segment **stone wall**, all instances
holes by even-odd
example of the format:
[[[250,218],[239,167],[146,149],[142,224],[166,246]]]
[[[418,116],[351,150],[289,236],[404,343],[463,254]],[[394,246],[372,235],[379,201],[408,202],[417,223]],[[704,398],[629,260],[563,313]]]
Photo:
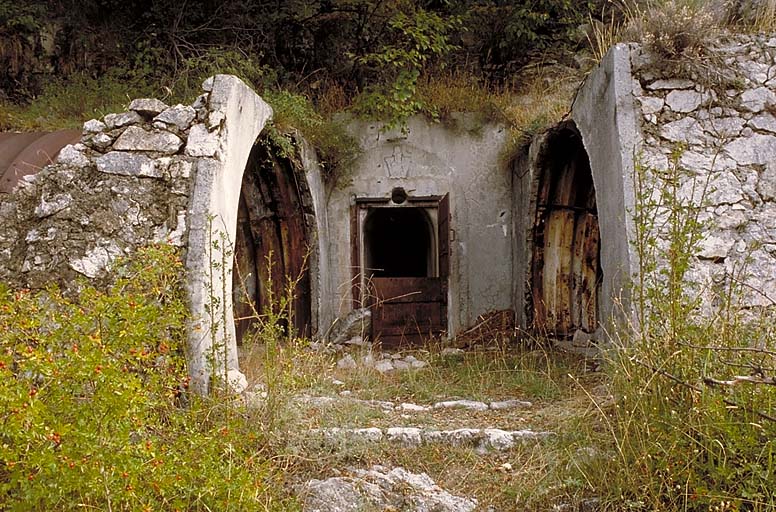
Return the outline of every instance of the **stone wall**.
[[[19,287],[42,288],[53,281],[70,288],[78,276],[107,283],[111,265],[118,257],[131,254],[137,247],[163,241],[185,249],[188,291],[192,314],[189,330],[189,361],[195,390],[205,391],[210,382],[212,347],[223,347],[215,353],[219,368],[238,369],[231,309],[231,245],[235,238],[237,208],[243,173],[250,150],[271,114],[271,108],[237,77],[219,74],[203,83],[204,93],[191,105],[168,106],[156,99],[132,100],[127,112],[106,115],[103,119],[85,122],[81,142],[62,148],[55,163],[24,179],[12,194],[2,194],[0,206],[0,279]],[[216,271],[213,262],[228,261],[225,269]]]
[[[776,39],[762,36],[737,36],[719,40],[702,65],[717,65],[715,74],[709,78],[676,78],[657,71],[661,67],[650,54],[635,46],[631,47],[633,78],[632,93],[636,103],[642,140],[635,158],[644,180],[636,189],[647,196],[640,202],[653,204],[655,224],[660,247],[666,250],[670,239],[667,229],[671,201],[688,212],[697,206],[703,234],[694,252],[688,278],[694,285],[689,291],[700,297],[702,309],[709,313],[722,304],[731,285],[739,291],[735,295],[741,307],[755,311],[764,306],[773,306],[776,299],[776,116]]]
[[[107,115],[102,121],[93,120],[86,122],[80,143],[63,148],[54,164],[25,179],[15,193],[3,196],[0,214],[0,279],[25,287],[39,288],[52,281],[68,284],[80,275],[91,279],[104,277],[110,263],[141,245],[156,241],[167,241],[181,247],[185,245],[187,229],[187,209],[196,159],[187,153],[185,141],[198,114],[192,106],[168,107],[156,99],[132,101],[129,112]]]

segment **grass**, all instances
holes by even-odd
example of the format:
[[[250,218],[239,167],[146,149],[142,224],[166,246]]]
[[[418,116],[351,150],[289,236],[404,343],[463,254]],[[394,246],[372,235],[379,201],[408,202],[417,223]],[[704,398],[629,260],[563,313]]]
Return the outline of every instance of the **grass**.
[[[601,392],[602,374],[585,372],[585,361],[575,355],[502,344],[495,350],[472,350],[459,355],[443,356],[438,346],[411,352],[419,359],[431,363],[425,368],[383,374],[362,366],[349,370],[338,369],[335,361],[340,357],[310,351],[302,344],[284,346],[268,361],[265,347],[244,348],[243,363],[256,389],[267,388],[266,377],[273,372],[285,372],[283,397],[273,403],[280,418],[276,448],[288,461],[288,478],[300,482],[310,478],[326,478],[346,467],[368,467],[375,464],[404,467],[412,472],[426,472],[443,488],[453,493],[476,497],[482,506],[506,510],[523,507],[533,510],[545,510],[558,503],[575,503],[594,494],[583,472],[590,451],[600,453],[600,448],[591,449],[592,443],[599,441],[597,411],[589,397]],[[509,430],[553,431],[557,434],[551,441],[524,444],[504,453],[476,454],[472,448],[431,445],[400,449],[386,442],[374,443],[343,442],[318,444],[310,441],[307,430],[337,427],[362,428],[386,427],[411,426],[443,430],[462,428],[498,428]],[[382,409],[365,401],[374,400],[427,405],[453,397],[489,401],[514,398],[533,402],[532,408],[495,411],[441,410],[407,413]],[[333,402],[301,402],[293,398],[301,395],[333,397]],[[353,352],[356,361],[367,352]]]

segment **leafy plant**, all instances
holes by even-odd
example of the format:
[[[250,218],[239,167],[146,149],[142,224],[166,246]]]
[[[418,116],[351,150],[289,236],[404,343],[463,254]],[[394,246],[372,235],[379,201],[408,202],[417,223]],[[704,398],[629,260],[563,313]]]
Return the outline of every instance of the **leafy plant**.
[[[403,12],[396,13],[387,24],[392,30],[394,40],[376,51],[358,58],[359,63],[375,69],[381,83],[367,87],[355,101],[354,109],[358,114],[374,116],[386,122],[386,129],[391,129],[397,126],[404,128],[409,117],[426,109],[432,117],[437,117],[432,105],[425,104],[418,96],[418,81],[422,72],[433,58],[445,55],[456,47],[449,40],[450,33],[462,26],[461,18],[457,17],[444,18],[438,14],[418,8],[411,16]]]
[[[78,299],[69,299],[54,288],[41,293],[11,290],[3,285],[0,291],[0,414],[0,507],[4,510],[80,510],[87,508],[114,510],[287,510],[295,506],[276,491],[279,474],[270,463],[262,438],[248,412],[225,400],[219,402],[188,395],[184,351],[186,308],[182,290],[182,264],[172,247],[149,247],[118,269],[119,277],[109,291],[103,293],[83,283]]]

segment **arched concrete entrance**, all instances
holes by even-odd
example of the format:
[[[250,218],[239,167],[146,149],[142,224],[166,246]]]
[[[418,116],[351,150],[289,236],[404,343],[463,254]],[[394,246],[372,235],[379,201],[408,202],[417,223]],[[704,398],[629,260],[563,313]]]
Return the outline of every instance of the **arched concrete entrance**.
[[[305,206],[312,203],[304,175],[299,176],[290,160],[275,156],[280,152],[270,150],[270,142],[260,138],[253,147],[244,172],[239,201],[232,281],[235,327],[237,343],[241,344],[253,323],[271,307],[276,314],[283,313],[285,328],[291,328],[297,336],[311,336],[311,283],[308,256],[312,246],[314,226],[308,225],[308,219],[314,219],[314,212],[305,210]],[[281,313],[279,309],[281,302],[290,299],[290,304]]]
[[[570,338],[579,330],[588,333],[594,332],[600,323],[599,302],[602,274],[600,258],[600,240],[596,194],[588,156],[580,135],[573,122],[566,122],[554,129],[548,134],[537,158],[538,175],[533,232],[533,245],[530,274],[532,327],[537,334],[563,338]]]

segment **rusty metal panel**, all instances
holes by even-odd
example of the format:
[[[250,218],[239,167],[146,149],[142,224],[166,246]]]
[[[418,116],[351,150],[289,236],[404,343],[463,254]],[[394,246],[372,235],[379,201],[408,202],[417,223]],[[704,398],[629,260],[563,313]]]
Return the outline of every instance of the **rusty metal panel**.
[[[589,333],[596,330],[598,326],[598,297],[600,282],[600,234],[597,216],[587,213],[582,220],[584,236],[582,240],[580,255],[582,262],[579,276],[581,284],[578,296],[580,298],[582,314],[580,321],[581,328]]]
[[[66,145],[77,142],[80,138],[81,132],[77,130],[62,130],[57,132],[43,133],[22,133],[4,134],[0,141],[0,192],[5,193],[11,192],[18,182],[25,176],[36,173],[45,166],[53,162],[61,149]]]
[[[289,284],[294,282],[291,325],[299,336],[311,335],[312,309],[311,286],[309,270],[307,263],[309,239],[304,208],[304,191],[298,184],[293,164],[286,160],[280,160],[269,154],[263,145],[255,145],[244,174],[241,195],[241,208],[238,212],[238,239],[235,243],[235,265],[254,269],[251,288],[254,295],[235,303],[236,327],[243,333],[248,327],[240,324],[240,319],[249,302],[254,302],[257,313],[264,313],[268,307],[273,307],[275,313],[280,313],[281,299],[287,294]]]
[[[530,280],[534,331],[541,335],[571,337],[578,328],[591,333],[598,327],[598,296],[601,278],[599,249],[600,243],[595,193],[588,159],[578,134],[568,131],[556,136],[559,142],[545,150],[547,155],[537,188],[536,216],[534,221],[532,258]]]
[[[372,338],[381,343],[384,348],[395,347],[401,345],[420,345],[431,336],[438,335],[446,329],[446,296],[443,292],[442,279],[438,278],[373,278],[370,283],[372,302]]]
[[[373,291],[374,296],[381,302],[403,303],[420,302],[439,302],[443,300],[442,287],[442,278],[378,278],[376,277],[372,279]]]

